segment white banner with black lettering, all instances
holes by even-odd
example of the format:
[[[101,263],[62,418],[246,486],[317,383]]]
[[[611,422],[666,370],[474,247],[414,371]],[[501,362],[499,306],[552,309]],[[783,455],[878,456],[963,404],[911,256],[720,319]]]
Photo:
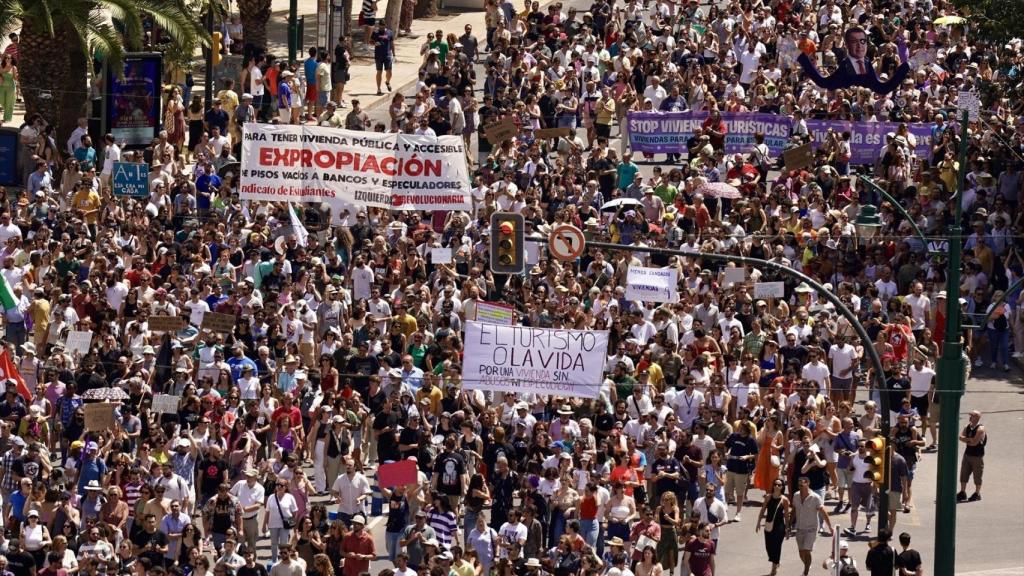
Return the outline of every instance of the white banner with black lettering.
[[[522,326],[505,326],[469,321],[466,324],[463,369],[463,382],[466,388],[504,392],[509,391],[571,397],[595,398],[599,395],[608,346],[608,331],[600,331],[534,328]]]
[[[630,266],[627,272],[627,278],[626,299],[650,302],[666,302],[673,303],[679,301],[678,290],[678,270],[674,268],[653,268]]]
[[[363,132],[315,126],[281,125],[248,123],[244,125],[239,188],[239,197],[244,200],[326,202],[338,211],[344,206],[373,207],[403,210],[469,210],[471,206],[470,181],[463,140],[457,136],[430,137],[405,134]]]

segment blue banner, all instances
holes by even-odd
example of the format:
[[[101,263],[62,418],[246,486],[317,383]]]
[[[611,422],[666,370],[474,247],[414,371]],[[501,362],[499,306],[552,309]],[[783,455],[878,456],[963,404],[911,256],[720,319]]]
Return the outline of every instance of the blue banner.
[[[24,183],[18,173],[17,167],[19,144],[19,133],[16,129],[10,128],[0,129],[0,186],[22,186]]]

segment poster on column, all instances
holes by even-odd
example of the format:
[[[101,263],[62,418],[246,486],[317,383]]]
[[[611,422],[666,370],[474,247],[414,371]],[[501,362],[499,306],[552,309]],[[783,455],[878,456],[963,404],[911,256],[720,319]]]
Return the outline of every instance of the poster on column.
[[[627,278],[626,299],[647,302],[673,303],[679,301],[678,290],[678,270],[674,268],[653,268],[630,266],[627,272]]]
[[[462,375],[465,388],[503,392],[507,391],[586,398],[598,398],[603,378],[603,370],[608,348],[608,331],[545,329],[520,326],[503,326],[470,321],[466,323],[465,350]]]
[[[280,125],[250,123],[245,125],[243,135],[239,195],[242,200],[325,202],[338,211],[346,207],[373,207],[398,210],[471,210],[470,180],[463,140],[457,136],[430,137],[405,134],[370,133],[314,126]]]

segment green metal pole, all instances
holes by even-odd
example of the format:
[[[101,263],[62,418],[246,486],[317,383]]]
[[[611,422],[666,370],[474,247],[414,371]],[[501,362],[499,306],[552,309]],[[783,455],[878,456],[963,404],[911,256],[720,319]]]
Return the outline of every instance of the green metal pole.
[[[938,361],[937,394],[940,399],[940,412],[935,537],[934,575],[939,576],[955,576],[957,466],[959,447],[959,416],[961,396],[965,387],[965,369],[961,339],[961,310],[959,305],[962,241],[961,235],[962,203],[967,168],[968,112],[962,111],[962,123],[957,192],[955,196],[955,219],[950,229],[949,258],[947,273],[946,325],[942,353]]]
[[[886,191],[871,180],[866,176],[862,174],[856,175],[860,181],[867,185],[877,192],[894,206],[897,211],[901,213],[907,220],[913,228],[917,236],[922,242],[927,253],[928,249],[928,240],[923,233],[913,218],[900,203]]]
[[[297,5],[298,0],[289,0],[289,12],[287,29],[288,43],[288,58],[290,64],[296,62],[298,46],[297,31],[298,24]]]

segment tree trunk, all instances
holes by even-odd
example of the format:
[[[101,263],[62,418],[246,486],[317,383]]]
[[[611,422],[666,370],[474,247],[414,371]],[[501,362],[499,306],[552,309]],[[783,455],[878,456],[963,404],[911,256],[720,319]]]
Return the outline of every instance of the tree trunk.
[[[342,24],[342,28],[344,32],[344,36],[351,38],[355,38],[359,31],[353,31],[352,26],[352,8],[353,10],[352,0],[343,0],[341,9],[343,18]]]
[[[256,53],[265,54],[267,49],[267,24],[271,16],[271,0],[238,0],[238,6],[241,22],[243,26],[244,42],[254,48]]]
[[[437,0],[416,0],[416,3],[414,11],[414,18],[430,18],[438,16],[438,7]]]
[[[403,0],[388,0],[385,15],[385,19],[387,28],[393,31],[397,36],[399,29],[401,11]]]
[[[26,117],[39,112],[47,122],[57,124],[57,142],[64,142],[73,130],[88,101],[88,89],[86,84],[85,67],[81,68],[79,77],[72,77],[71,52],[81,48],[69,50],[67,44],[56,40],[44,31],[42,26],[31,20],[25,20],[22,27],[19,69],[26,109]],[[65,34],[58,24],[57,33],[68,40],[77,36]],[[70,125],[64,118],[71,117]]]

